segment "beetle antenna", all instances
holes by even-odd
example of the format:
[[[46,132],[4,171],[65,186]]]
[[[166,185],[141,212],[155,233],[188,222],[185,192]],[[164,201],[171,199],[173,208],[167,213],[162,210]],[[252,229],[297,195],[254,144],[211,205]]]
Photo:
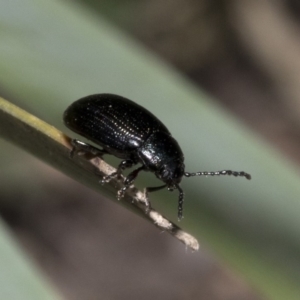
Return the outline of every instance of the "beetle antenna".
[[[180,221],[183,217],[183,209],[184,195],[183,191],[179,185],[177,184],[175,184],[175,185],[179,192],[178,207],[178,220]]]
[[[213,176],[218,175],[216,176],[223,175],[232,175],[236,177],[241,176],[239,177],[244,177],[249,180],[251,179],[251,175],[243,171],[238,172],[240,171],[222,170],[224,171],[206,172],[200,172],[192,173],[186,172],[185,171],[184,176],[188,177],[195,176],[203,176],[201,175],[208,176]]]

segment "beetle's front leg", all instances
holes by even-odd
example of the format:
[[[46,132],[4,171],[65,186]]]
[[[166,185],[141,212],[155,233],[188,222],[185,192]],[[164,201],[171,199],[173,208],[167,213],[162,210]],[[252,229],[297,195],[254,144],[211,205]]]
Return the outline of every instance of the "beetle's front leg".
[[[162,189],[166,187],[167,186],[166,184],[161,186],[155,187],[148,187],[144,189],[144,194],[146,210],[145,212],[146,214],[150,211],[151,207],[151,204],[149,200],[148,193],[157,191]]]

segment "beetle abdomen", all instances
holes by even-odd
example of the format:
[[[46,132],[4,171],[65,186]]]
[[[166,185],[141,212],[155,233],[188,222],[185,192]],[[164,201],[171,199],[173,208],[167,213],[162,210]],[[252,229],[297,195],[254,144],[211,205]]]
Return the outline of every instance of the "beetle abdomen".
[[[120,96],[108,94],[98,94],[85,97],[73,103],[64,113],[64,121],[67,126],[74,131],[101,146],[118,157],[122,157],[135,149],[140,148],[142,144],[146,141],[149,136],[155,132],[163,132],[170,135],[168,129],[151,113],[142,107],[130,100]]]

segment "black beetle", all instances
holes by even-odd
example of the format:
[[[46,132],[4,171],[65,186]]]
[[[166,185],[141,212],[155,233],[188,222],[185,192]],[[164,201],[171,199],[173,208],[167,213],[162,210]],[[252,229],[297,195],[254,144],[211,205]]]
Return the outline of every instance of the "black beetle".
[[[183,205],[184,193],[179,185],[183,176],[187,177],[205,175],[226,175],[243,176],[251,180],[250,174],[243,172],[239,172],[227,170],[214,172],[201,172],[193,173],[185,172],[184,156],[178,142],[174,139],[169,131],[162,122],[146,109],[130,100],[120,96],[111,94],[95,94],[79,99],[69,106],[65,112],[63,118],[67,127],[97,144],[103,148],[99,149],[75,139],[72,140],[73,148],[71,152],[71,157],[76,152],[80,151],[101,157],[105,154],[111,154],[123,160],[119,165],[116,172],[103,179],[104,183],[113,177],[119,175],[125,169],[140,163],[142,166],[132,171],[124,180],[124,186],[118,193],[118,199],[122,198],[125,192],[134,181],[140,171],[151,171],[165,184],[157,187],[149,187],[145,189],[145,193],[156,191],[166,187],[170,190],[176,189],[179,191],[178,214],[179,221],[183,215]]]

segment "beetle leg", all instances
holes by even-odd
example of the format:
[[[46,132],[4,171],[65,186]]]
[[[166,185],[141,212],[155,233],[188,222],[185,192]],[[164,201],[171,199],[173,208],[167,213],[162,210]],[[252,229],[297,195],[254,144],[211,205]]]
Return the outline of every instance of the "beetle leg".
[[[124,181],[124,186],[118,191],[118,195],[117,197],[119,201],[124,195],[126,191],[134,181],[138,175],[140,171],[144,170],[146,168],[143,166],[140,167],[134,170],[126,177]],[[133,163],[132,160],[131,162]],[[120,164],[121,165],[123,162]]]
[[[155,187],[148,187],[144,189],[144,194],[146,210],[145,213],[147,214],[151,208],[151,204],[148,197],[148,193],[157,191],[162,189],[166,187],[167,186],[166,184],[161,186]]]
[[[119,165],[117,169],[117,173],[121,174],[122,171],[128,168],[130,168],[137,163],[133,162],[135,161],[128,159],[130,160],[123,160]]]
[[[130,168],[137,163],[133,162],[135,161],[129,160],[123,160],[119,165],[116,171],[114,172],[109,175],[103,177],[101,181],[102,184],[109,182],[112,178],[117,177],[121,177],[119,176],[123,173],[121,172],[127,168]]]
[[[177,188],[179,192],[178,209],[178,220],[180,221],[183,217],[183,211],[184,195],[183,191],[179,185],[177,184],[175,184],[176,190]],[[163,186],[153,187],[149,187],[145,188],[144,193],[145,193],[146,203],[147,208],[146,213],[148,212],[151,207],[150,205],[150,201],[148,199],[148,193],[151,192],[157,191],[166,187],[168,185],[161,185]],[[171,188],[170,190],[172,190]]]
[[[71,143],[72,145],[73,146],[71,151],[70,152],[70,157],[73,158],[75,154],[82,155],[89,155],[89,159],[91,159],[97,157],[102,157],[103,155],[108,153],[107,151],[103,149],[103,150],[97,148],[91,145],[80,141],[76,139],[72,139]]]

